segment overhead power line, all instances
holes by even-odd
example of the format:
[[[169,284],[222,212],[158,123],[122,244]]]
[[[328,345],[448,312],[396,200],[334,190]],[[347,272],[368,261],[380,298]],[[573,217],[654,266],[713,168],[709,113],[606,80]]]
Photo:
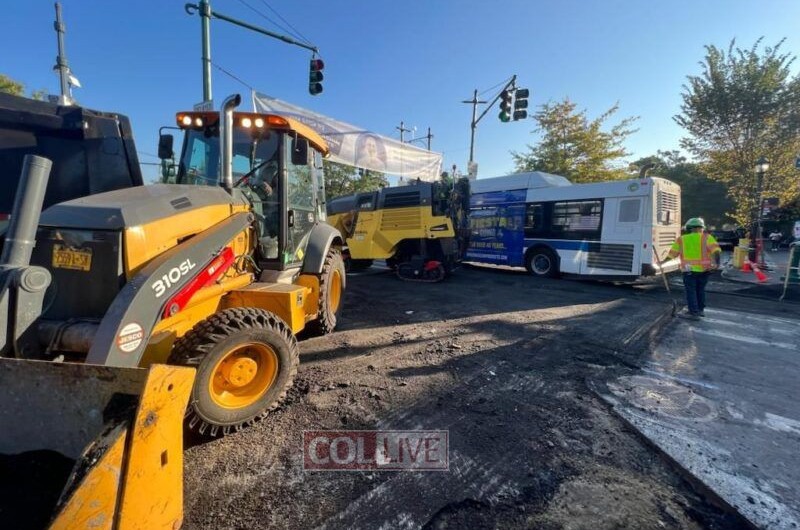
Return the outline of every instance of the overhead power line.
[[[301,40],[304,40],[308,45],[312,44],[310,40],[307,38],[298,30],[290,23],[277,11],[268,4],[266,0],[261,0],[262,3],[279,18],[287,25],[289,29],[295,32],[295,36]]]
[[[283,24],[270,17],[250,3],[245,0],[237,0],[238,2],[283,31],[285,31],[299,40],[305,41],[308,45],[311,42],[301,34],[276,11],[264,1],[262,0],[265,6],[273,12],[279,18],[283,21]]]
[[[508,78],[493,86],[479,93],[478,95],[483,95],[489,92],[491,92],[495,90],[499,87],[503,85],[506,85],[511,79],[511,77]]]

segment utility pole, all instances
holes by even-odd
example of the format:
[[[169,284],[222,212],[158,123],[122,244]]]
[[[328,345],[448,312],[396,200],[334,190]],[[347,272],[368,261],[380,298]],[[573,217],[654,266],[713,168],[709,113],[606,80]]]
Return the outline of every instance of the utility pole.
[[[474,162],[474,146],[475,132],[477,125],[476,114],[477,116],[477,104],[486,104],[487,101],[477,99],[478,91],[476,88],[474,91],[473,98],[470,100],[465,100],[461,102],[467,104],[472,104],[471,134],[470,143],[470,147],[469,162]]]
[[[400,140],[402,144],[404,141],[404,133],[407,132],[411,132],[411,129],[406,128],[404,127],[404,123],[402,120],[399,127],[395,127],[400,131]]]
[[[64,38],[65,30],[65,26],[62,19],[61,3],[55,2],[56,20],[54,26],[57,33],[58,47],[58,51],[57,60],[55,68],[58,70],[60,82],[60,90],[59,105],[70,105],[72,102],[69,77],[70,73],[66,56]]]
[[[431,141],[434,136],[431,132],[431,128],[429,126],[427,129],[427,135],[419,137],[420,138],[413,138],[407,142],[405,143],[410,143],[416,141],[424,139],[427,139],[427,150],[430,151],[431,149]],[[403,124],[403,122],[401,122],[401,127],[397,129],[402,128]],[[404,130],[408,131],[408,129]]]

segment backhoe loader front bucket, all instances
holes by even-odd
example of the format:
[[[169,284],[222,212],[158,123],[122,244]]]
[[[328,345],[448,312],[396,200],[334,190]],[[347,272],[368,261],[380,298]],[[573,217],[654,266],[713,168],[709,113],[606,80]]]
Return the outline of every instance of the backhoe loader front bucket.
[[[194,377],[194,369],[154,364],[149,368],[122,368],[85,364],[62,363],[0,358],[0,528],[31,529],[176,529],[180,527],[183,513],[183,419]]]

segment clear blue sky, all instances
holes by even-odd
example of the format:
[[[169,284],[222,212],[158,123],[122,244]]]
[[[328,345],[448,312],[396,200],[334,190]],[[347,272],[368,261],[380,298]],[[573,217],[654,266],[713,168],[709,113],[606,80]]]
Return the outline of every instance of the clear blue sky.
[[[568,96],[593,117],[619,101],[619,117],[639,115],[639,131],[626,142],[633,159],[677,146],[682,133],[671,118],[679,109],[681,87],[688,74],[698,73],[705,43],[726,46],[733,37],[746,48],[762,35],[770,45],[787,36],[784,51],[800,54],[800,1],[688,0],[655,2],[640,0],[496,1],[452,0],[399,2],[356,0],[211,0],[214,10],[280,32],[285,32],[245,4],[281,23],[267,4],[319,48],[326,63],[324,93],[314,98],[307,94],[308,52],[218,21],[212,21],[212,59],[260,91],[388,136],[397,136],[400,121],[417,128],[420,136],[431,126],[434,149],[444,153],[445,168],[455,163],[464,172],[468,158],[470,107],[459,102],[516,74],[519,86],[530,88],[532,106]],[[63,0],[68,56],[72,70],[84,86],[74,93],[83,105],[104,110],[115,110],[131,116],[142,161],[155,162],[158,126],[173,124],[175,112],[202,100],[199,17],[185,14],[182,0]],[[52,71],[56,50],[53,1],[27,0],[6,6],[0,22],[0,71],[26,84],[29,89],[43,88],[57,94],[59,81]],[[494,108],[478,126],[476,148],[480,177],[498,176],[513,170],[510,152],[535,141],[533,120],[501,124]],[[214,68],[213,86],[216,103],[235,90],[249,98],[248,89]]]

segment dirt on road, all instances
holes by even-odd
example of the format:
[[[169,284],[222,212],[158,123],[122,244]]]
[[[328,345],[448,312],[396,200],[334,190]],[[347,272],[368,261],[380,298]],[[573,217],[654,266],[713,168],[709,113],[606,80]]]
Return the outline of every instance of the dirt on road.
[[[539,281],[524,274],[463,268],[441,284],[409,284],[377,268],[348,277],[346,304],[335,334],[301,341],[301,364],[296,383],[284,405],[267,419],[235,435],[190,447],[185,456],[185,529],[318,528],[738,528],[740,520],[720,511],[698,494],[588,389],[586,379],[636,365],[639,355],[646,350],[652,323],[669,312],[669,304],[645,290],[571,281]],[[302,431],[328,429],[449,430],[449,472],[312,472],[303,470]]]

